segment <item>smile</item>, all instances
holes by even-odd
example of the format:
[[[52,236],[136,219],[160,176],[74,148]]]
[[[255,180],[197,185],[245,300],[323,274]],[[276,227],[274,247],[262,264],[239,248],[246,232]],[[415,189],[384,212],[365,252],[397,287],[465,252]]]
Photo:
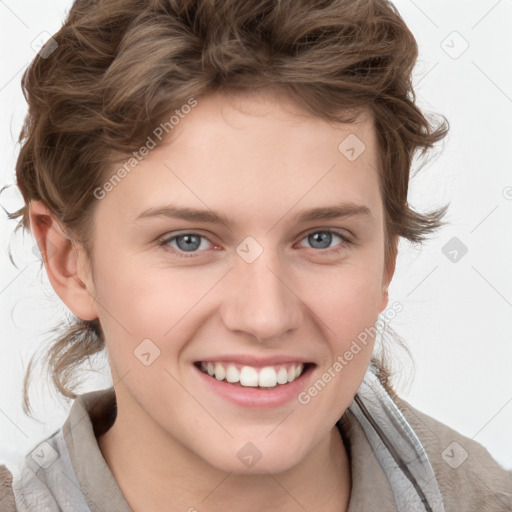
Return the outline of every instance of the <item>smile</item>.
[[[234,363],[214,362],[206,362],[202,361],[195,364],[204,373],[220,381],[224,381],[244,387],[273,388],[290,383],[301,376],[308,364],[298,363],[286,363],[258,368],[251,366]]]

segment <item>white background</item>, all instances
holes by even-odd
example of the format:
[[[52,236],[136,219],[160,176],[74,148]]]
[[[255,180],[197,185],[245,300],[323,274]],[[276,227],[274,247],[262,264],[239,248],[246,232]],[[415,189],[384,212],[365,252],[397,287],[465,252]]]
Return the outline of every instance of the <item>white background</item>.
[[[449,0],[397,0],[395,4],[418,41],[421,53],[413,76],[419,106],[425,110],[445,114],[451,125],[450,135],[438,147],[435,158],[412,179],[409,203],[423,212],[449,202],[448,224],[419,249],[402,240],[395,276],[390,289],[390,305],[397,300],[405,308],[389,323],[404,339],[416,362],[416,374],[398,350],[395,355],[404,366],[396,381],[400,394],[417,408],[484,445],[498,462],[512,470],[512,337],[510,333],[512,314],[512,63],[512,0]],[[33,250],[31,235],[11,237],[16,222],[6,220],[1,210],[2,250],[0,254],[1,347],[0,376],[0,460],[16,471],[21,456],[61,425],[66,418],[69,405],[55,396],[37,373],[31,395],[37,421],[26,416],[21,409],[23,372],[32,354],[52,338],[44,333],[64,317],[66,309],[52,290]],[[26,109],[20,86],[21,73],[35,54],[30,44],[42,32],[55,33],[71,2],[60,0],[49,2],[0,0],[1,63],[0,78],[1,121],[0,126],[0,184],[14,183],[14,165],[18,148],[16,141]],[[99,372],[91,374],[79,390],[101,389],[112,384],[102,358]],[[443,246],[455,236],[469,249],[455,264],[442,253]],[[13,188],[0,196],[0,202],[9,212],[23,206]],[[14,267],[7,256],[9,245],[19,269]],[[458,57],[466,40],[470,47]]]

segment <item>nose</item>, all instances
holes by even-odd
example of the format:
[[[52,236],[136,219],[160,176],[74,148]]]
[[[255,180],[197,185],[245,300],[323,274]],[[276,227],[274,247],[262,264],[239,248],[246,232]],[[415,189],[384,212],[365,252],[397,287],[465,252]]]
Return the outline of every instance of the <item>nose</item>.
[[[236,258],[235,267],[229,276],[228,288],[225,292],[221,312],[222,319],[226,327],[237,334],[246,333],[261,342],[280,338],[298,328],[303,320],[303,313],[305,306],[295,291],[290,273],[285,271],[284,265],[280,264],[277,257],[272,257],[269,250],[264,252],[254,262],[248,263],[241,258]]]

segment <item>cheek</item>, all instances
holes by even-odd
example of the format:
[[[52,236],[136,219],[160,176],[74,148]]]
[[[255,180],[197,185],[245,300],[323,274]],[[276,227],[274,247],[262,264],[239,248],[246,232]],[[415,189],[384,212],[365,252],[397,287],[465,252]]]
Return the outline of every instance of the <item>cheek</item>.
[[[167,318],[169,324],[172,319],[193,297],[189,297],[191,288],[183,285],[176,273],[143,262],[135,256],[114,258],[110,253],[96,269],[97,294],[102,305],[111,318],[107,318],[107,322],[112,322],[115,318],[130,332],[139,332],[152,326],[152,332],[159,328],[162,330],[166,328],[155,321]]]
[[[337,271],[331,269],[314,273],[307,280],[303,280],[303,297],[307,297],[306,303],[333,332],[338,336],[345,338],[349,335],[354,335],[358,329],[362,330],[375,322],[379,313],[379,306],[382,300],[381,277],[379,270],[374,265],[352,264],[341,265]]]
[[[380,294],[380,276],[377,269],[369,265],[354,265],[345,265],[334,275],[317,276],[314,280],[316,293],[310,293],[309,306],[314,313],[316,324],[322,331],[328,346],[328,354],[323,362],[326,373],[324,377],[329,380],[329,393],[335,403],[339,403],[340,407],[346,407],[358,388],[370,361],[374,349],[376,330],[375,326],[379,313],[377,305]]]
[[[220,278],[215,272],[202,272],[191,269],[174,269],[160,265],[151,265],[138,261],[135,256],[132,260],[118,260],[115,266],[110,263],[104,264],[96,273],[99,286],[97,291],[101,307],[100,320],[112,351],[117,353],[117,358],[124,357],[123,353],[131,355],[143,340],[149,339],[164,353],[171,349],[173,353],[179,351],[193,333],[193,329],[197,327],[205,313],[208,293]]]

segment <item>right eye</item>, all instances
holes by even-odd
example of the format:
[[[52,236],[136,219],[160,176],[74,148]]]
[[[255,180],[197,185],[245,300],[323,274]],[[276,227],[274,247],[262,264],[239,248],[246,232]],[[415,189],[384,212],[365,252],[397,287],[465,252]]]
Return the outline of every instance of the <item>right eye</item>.
[[[204,241],[208,240],[206,237],[198,233],[192,232],[183,232],[183,233],[165,237],[159,241],[159,246],[161,246],[167,251],[174,253],[180,257],[195,257],[195,253],[204,251],[198,249],[206,249]],[[193,253],[189,255],[185,253]]]

